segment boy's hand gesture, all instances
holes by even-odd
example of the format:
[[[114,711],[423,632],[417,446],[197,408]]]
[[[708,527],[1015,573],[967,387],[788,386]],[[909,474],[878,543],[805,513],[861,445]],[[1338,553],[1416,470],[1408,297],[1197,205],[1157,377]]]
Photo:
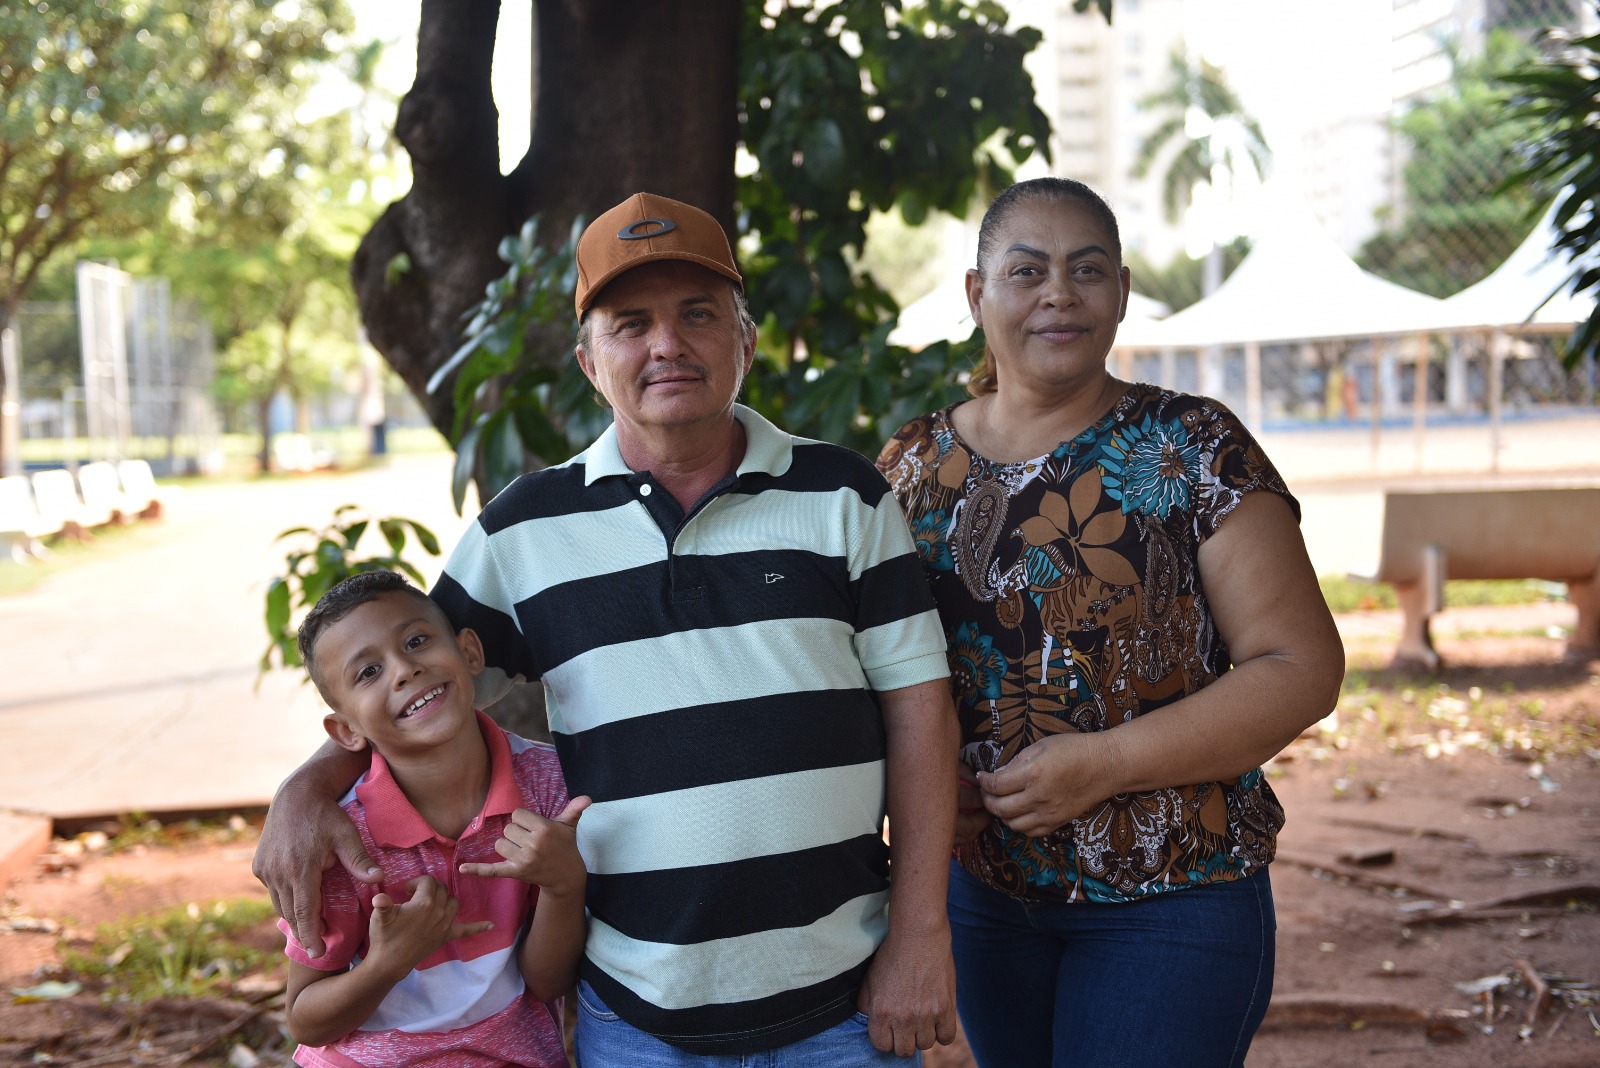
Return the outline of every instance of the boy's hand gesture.
[[[398,906],[389,895],[380,892],[373,897],[373,909],[369,924],[369,951],[367,960],[380,962],[380,967],[399,976],[406,975],[446,942],[480,933],[494,927],[491,921],[455,923],[459,902],[447,893],[444,887],[430,876],[421,876],[406,885],[412,897]]]
[[[517,878],[555,896],[583,893],[586,883],[586,870],[576,845],[576,828],[582,813],[592,803],[588,795],[571,798],[558,816],[551,820],[527,809],[517,808],[494,847],[504,860],[493,864],[465,863],[459,866],[460,873],[485,877]]]

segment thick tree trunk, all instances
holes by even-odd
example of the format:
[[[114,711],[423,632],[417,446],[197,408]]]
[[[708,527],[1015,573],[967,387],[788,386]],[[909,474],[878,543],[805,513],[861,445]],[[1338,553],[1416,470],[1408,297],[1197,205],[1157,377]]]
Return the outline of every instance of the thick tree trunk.
[[[539,0],[535,5],[534,127],[529,152],[508,177],[498,173],[496,113],[489,78],[499,6],[497,0],[423,0],[416,81],[401,104],[396,133],[412,159],[413,189],[389,207],[365,238],[352,265],[352,277],[370,340],[407,383],[439,430],[449,432],[454,408],[448,388],[429,396],[425,382],[461,343],[462,313],[482,297],[486,283],[505,269],[495,252],[500,239],[538,212],[545,237],[563,238],[576,215],[595,216],[634,191],[649,190],[693,202],[712,212],[733,232],[738,38],[742,0],[617,0],[601,5],[578,0]]]
[[[536,0],[534,122],[529,152],[508,177],[499,173],[497,116],[489,81],[499,0],[422,0],[417,79],[400,106],[396,133],[412,158],[413,187],[404,198],[387,209],[364,239],[352,264],[352,277],[369,340],[401,376],[440,432],[450,433],[454,412],[450,385],[430,396],[425,383],[461,343],[462,313],[482,297],[486,283],[506,269],[495,253],[500,240],[538,212],[544,238],[562,240],[578,214],[592,218],[635,191],[651,191],[694,203],[712,213],[733,234],[738,41],[743,0],[609,0]],[[489,709],[499,723],[532,736],[546,736],[540,687],[519,686]]]

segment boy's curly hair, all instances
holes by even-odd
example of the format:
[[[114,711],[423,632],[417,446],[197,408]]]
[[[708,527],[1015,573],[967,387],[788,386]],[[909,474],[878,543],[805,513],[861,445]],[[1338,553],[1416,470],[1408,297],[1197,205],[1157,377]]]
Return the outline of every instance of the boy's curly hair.
[[[320,597],[298,629],[296,646],[308,672],[315,678],[315,646],[324,631],[356,608],[388,593],[403,593],[411,595],[429,606],[436,607],[426,594],[413,585],[401,573],[385,570],[374,570],[356,573],[338,582]]]

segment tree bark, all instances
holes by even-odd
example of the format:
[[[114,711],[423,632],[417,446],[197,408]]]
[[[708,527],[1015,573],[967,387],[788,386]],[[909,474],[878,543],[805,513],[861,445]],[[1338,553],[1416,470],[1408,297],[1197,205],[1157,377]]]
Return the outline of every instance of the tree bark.
[[[536,0],[534,24],[535,54],[533,128],[529,151],[508,176],[499,171],[497,117],[489,81],[499,0],[423,0],[416,81],[400,105],[396,132],[412,160],[413,186],[406,196],[389,207],[362,241],[351,272],[369,339],[418,397],[434,426],[448,435],[454,412],[450,388],[427,394],[426,381],[461,343],[462,315],[505,268],[495,252],[500,240],[538,212],[543,240],[562,240],[579,213],[592,218],[633,192],[649,190],[705,207],[733,233],[738,39],[743,0],[615,0],[602,6],[578,0]]]

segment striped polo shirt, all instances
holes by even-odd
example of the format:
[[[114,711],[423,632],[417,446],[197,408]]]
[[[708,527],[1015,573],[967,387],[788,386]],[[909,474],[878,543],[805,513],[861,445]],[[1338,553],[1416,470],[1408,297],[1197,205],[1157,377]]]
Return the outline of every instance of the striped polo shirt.
[[[455,624],[477,630],[492,666],[543,683],[554,741],[571,791],[594,799],[577,831],[588,871],[589,934],[581,974],[627,1023],[691,1052],[734,1054],[775,1048],[826,1030],[850,1016],[861,977],[887,926],[887,850],[883,843],[885,735],[874,694],[948,676],[944,639],[901,510],[871,461],[840,447],[793,437],[740,405],[748,445],[740,467],[684,515],[667,490],[623,463],[613,428],[565,465],[523,476],[490,502],[456,548],[433,594]]]
[[[477,718],[490,755],[490,779],[484,807],[456,841],[438,835],[411,804],[380,754],[373,752],[371,768],[341,802],[384,875],[382,887],[358,883],[338,864],[325,871],[322,889],[325,954],[311,959],[280,919],[289,958],[318,970],[341,970],[359,964],[366,949],[373,897],[381,890],[398,902],[409,900],[408,883],[423,875],[433,876],[459,903],[457,922],[494,921],[490,930],[444,943],[395,986],[361,1027],[326,1047],[298,1047],[294,1062],[309,1068],[353,1068],[364,1065],[403,1066],[413,1064],[566,1066],[559,1005],[536,1002],[526,989],[518,961],[518,946],[538,897],[538,888],[514,879],[462,875],[456,868],[460,863],[496,863],[502,859],[493,847],[519,806],[554,819],[568,800],[552,747],[509,735],[480,712]]]

